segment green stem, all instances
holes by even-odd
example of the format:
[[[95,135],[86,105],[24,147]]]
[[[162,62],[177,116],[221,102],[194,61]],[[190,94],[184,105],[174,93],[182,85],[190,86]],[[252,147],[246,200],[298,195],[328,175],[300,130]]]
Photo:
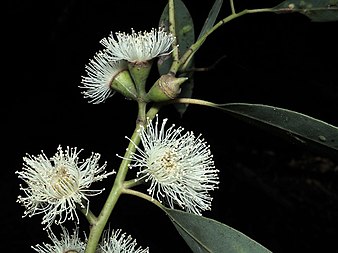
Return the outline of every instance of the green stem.
[[[95,253],[98,244],[102,233],[115,206],[124,188],[124,182],[128,171],[129,159],[122,159],[121,163],[112,188],[106,201],[99,215],[96,220],[92,219],[90,223],[91,227],[86,248],[85,253]],[[124,155],[125,158],[129,158],[132,153],[136,151],[136,145],[138,145],[140,141],[138,130],[140,126],[145,124],[145,120],[137,123],[134,131],[131,138],[127,149]],[[150,108],[146,115],[149,119],[153,119],[160,109],[160,105],[155,105]]]
[[[137,178],[130,180],[124,182],[123,187],[124,189],[128,189],[141,184],[145,182],[143,180],[135,179]]]
[[[216,108],[220,108],[218,107],[223,105],[222,104],[218,104],[211,102],[203,100],[198,99],[186,98],[176,98],[178,99],[174,99],[168,102],[168,104],[174,103],[189,104],[193,104],[207,106]]]
[[[179,69],[180,69],[181,73],[186,71],[189,64],[191,58],[201,46],[209,35],[215,31],[217,29],[226,23],[234,19],[244,15],[247,14],[257,13],[268,12],[274,12],[274,10],[270,8],[256,9],[246,9],[238,13],[236,13],[233,6],[232,7],[232,14],[221,20],[216,24],[207,32],[193,44],[190,47],[180,59],[179,61],[173,63],[171,67],[171,71],[176,74]]]
[[[81,212],[86,218],[88,222],[91,226],[95,224],[96,224],[97,220],[97,218],[91,211],[91,210],[86,211],[88,210],[85,208],[78,207],[78,208]]]
[[[154,199],[150,196],[141,192],[129,189],[123,189],[122,193],[136,196],[146,200],[154,204],[159,207],[159,208],[164,209],[164,206],[158,201]]]
[[[232,14],[236,13],[233,0],[230,0],[230,2],[231,10]]]
[[[111,191],[99,215],[96,223],[92,224],[85,253],[93,253],[96,251],[102,232],[105,227],[119,197],[120,197],[123,186],[123,182],[127,174],[129,161],[124,158],[121,163]],[[125,153],[124,157],[129,157],[135,148],[134,143],[137,144],[139,143],[139,136],[137,130],[139,127],[138,123],[131,138],[131,140]]]
[[[172,54],[173,63],[171,67],[170,72],[175,73],[178,71],[174,68],[176,68],[175,66],[180,64],[179,58],[179,54],[176,30],[175,11],[174,0],[169,0],[168,4],[169,14],[168,13],[169,19],[169,31],[175,38],[175,39],[172,45],[173,49]]]
[[[140,125],[144,125],[146,122],[146,107],[147,103],[143,101],[142,97],[138,102],[138,114],[137,123]]]

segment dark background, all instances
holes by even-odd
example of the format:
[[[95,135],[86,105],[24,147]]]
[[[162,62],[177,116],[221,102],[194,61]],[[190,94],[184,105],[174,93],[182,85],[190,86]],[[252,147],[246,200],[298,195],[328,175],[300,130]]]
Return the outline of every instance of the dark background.
[[[24,209],[15,203],[19,190],[19,181],[14,172],[21,169],[22,158],[26,153],[37,155],[42,150],[51,157],[59,144],[84,148],[83,157],[89,156],[92,151],[102,153],[102,161],[108,161],[108,168],[116,168],[121,160],[114,155],[123,153],[128,142],[123,137],[132,133],[136,115],[136,104],[116,95],[103,104],[97,105],[88,104],[82,97],[78,88],[85,65],[101,47],[98,41],[113,31],[148,30],[157,26],[159,18],[166,1],[139,1],[135,0],[115,1],[42,1],[4,1],[2,38],[3,46],[1,113],[3,134],[2,173],[1,237],[10,247],[7,252],[29,252],[30,245],[49,241],[40,223],[41,216],[21,219]],[[161,113],[162,117],[169,117],[170,122],[178,124],[203,135],[211,146],[221,177],[220,189],[214,192],[213,210],[204,215],[234,227],[262,244],[274,252],[337,252],[336,243],[338,228],[338,169],[337,160],[325,154],[269,133],[210,108],[190,106],[182,119],[172,107],[165,107]],[[337,125],[338,91],[338,23],[312,23],[303,15],[262,13],[244,16],[225,25],[209,37],[196,56],[196,67],[209,67],[222,56],[226,57],[214,68],[207,72],[195,72],[194,97],[219,103],[234,102],[263,103],[298,111]],[[111,217],[111,227],[120,228],[137,239],[139,245],[149,246],[151,252],[190,252],[166,216],[154,206],[132,196],[122,196]],[[185,1],[195,23],[195,33],[199,33],[213,1]],[[268,7],[276,5],[279,1],[261,1],[256,5],[251,1],[242,1],[238,9]],[[108,190],[98,198],[92,198],[92,209],[97,213]],[[226,0],[219,16],[224,18],[230,11]],[[110,180],[92,186],[109,188]],[[155,80],[157,75],[155,66],[150,79]]]

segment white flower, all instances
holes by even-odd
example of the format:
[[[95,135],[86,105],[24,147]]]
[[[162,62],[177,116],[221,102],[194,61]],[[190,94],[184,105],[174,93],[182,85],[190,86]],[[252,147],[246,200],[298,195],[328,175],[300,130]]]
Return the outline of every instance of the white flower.
[[[49,237],[53,243],[53,245],[51,244],[43,243],[43,245],[38,244],[32,247],[36,252],[43,253],[76,253],[84,253],[85,251],[85,243],[80,240],[79,235],[78,237],[79,232],[78,228],[74,229],[73,234],[69,236],[67,229],[62,226],[61,226],[63,234],[61,234],[61,239],[59,240],[51,231],[47,231],[49,232]]]
[[[200,138],[200,135],[196,137],[193,132],[189,132],[183,133],[183,127],[175,129],[173,124],[169,129],[165,130],[167,119],[164,119],[162,124],[159,128],[158,117],[156,118],[155,127],[150,121],[145,128],[141,127],[139,132],[144,151],[137,147],[137,153],[132,153],[130,160],[133,162],[128,166],[140,168],[137,174],[139,179],[151,182],[148,192],[152,197],[160,201],[165,200],[172,209],[175,203],[187,211],[200,215],[202,210],[210,210],[212,199],[208,192],[217,188],[218,180],[218,172],[215,168],[212,155],[209,147],[204,140]]]
[[[170,33],[168,33],[162,28],[157,29],[153,29],[149,32],[140,32],[136,33],[132,28],[132,34],[128,34],[119,32],[115,33],[116,39],[114,37],[112,33],[110,36],[101,40],[101,44],[106,47],[106,53],[109,54],[111,60],[126,60],[130,62],[145,62],[150,60],[156,57],[164,55],[171,53],[170,48],[175,39],[175,37]]]
[[[127,68],[126,61],[121,60],[117,61],[108,60],[106,53],[99,51],[94,57],[94,59],[91,59],[88,65],[85,66],[86,70],[87,76],[82,76],[82,82],[83,86],[78,86],[81,88],[86,90],[82,92],[85,98],[88,98],[90,103],[97,104],[103,102],[114,94],[115,92],[111,87],[111,83],[116,75]]]
[[[106,162],[101,168],[98,164],[100,155],[96,153],[92,153],[90,157],[80,162],[78,156],[82,150],[79,151],[75,148],[67,148],[64,152],[59,145],[57,153],[52,158],[48,159],[44,153],[37,156],[32,156],[28,155],[23,158],[24,162],[22,171],[17,171],[18,177],[24,181],[27,185],[26,189],[20,185],[20,188],[26,196],[19,196],[17,201],[22,204],[25,208],[24,216],[31,216],[42,213],[43,215],[42,224],[46,224],[46,227],[50,227],[53,222],[60,224],[69,219],[74,220],[75,217],[78,222],[78,217],[76,211],[77,206],[88,209],[89,203],[88,196],[93,196],[101,193],[105,189],[95,190],[88,190],[93,182],[101,180],[116,172],[105,173]]]
[[[137,248],[137,244],[135,238],[134,241],[130,235],[127,236],[125,232],[121,234],[121,229],[115,230],[117,231],[111,230],[113,231],[108,230],[103,234],[103,238],[98,248],[98,253],[149,253],[149,249],[147,248],[143,249],[140,247]]]

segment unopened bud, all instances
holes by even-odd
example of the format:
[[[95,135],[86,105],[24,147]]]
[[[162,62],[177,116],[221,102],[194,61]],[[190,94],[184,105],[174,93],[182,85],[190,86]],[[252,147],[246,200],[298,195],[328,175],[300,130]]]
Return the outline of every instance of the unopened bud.
[[[162,102],[174,99],[175,98],[179,95],[181,90],[180,85],[184,83],[188,78],[186,77],[178,77],[178,78],[172,75],[168,74],[164,75],[162,75],[155,83],[151,88],[147,94],[147,98],[152,101],[157,102]]]
[[[111,83],[111,88],[116,91],[120,93],[126,97],[127,98],[135,100],[137,98],[137,94],[134,83],[132,79],[128,70],[124,70],[115,75]]]

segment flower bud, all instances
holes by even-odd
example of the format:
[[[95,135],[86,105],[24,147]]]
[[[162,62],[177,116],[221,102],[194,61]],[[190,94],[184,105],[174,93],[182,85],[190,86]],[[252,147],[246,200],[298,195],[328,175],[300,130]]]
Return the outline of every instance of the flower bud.
[[[122,71],[116,74],[113,78],[110,86],[111,86],[112,89],[120,93],[126,97],[127,98],[135,100],[137,98],[137,94],[134,83],[132,79],[128,70],[122,70]]]
[[[170,74],[165,74],[167,75],[162,75],[155,83],[151,88],[147,94],[147,98],[152,101],[157,102],[162,102],[170,100],[176,98],[179,94],[181,90],[180,85],[184,83],[188,78],[186,77],[178,77],[178,78]]]

